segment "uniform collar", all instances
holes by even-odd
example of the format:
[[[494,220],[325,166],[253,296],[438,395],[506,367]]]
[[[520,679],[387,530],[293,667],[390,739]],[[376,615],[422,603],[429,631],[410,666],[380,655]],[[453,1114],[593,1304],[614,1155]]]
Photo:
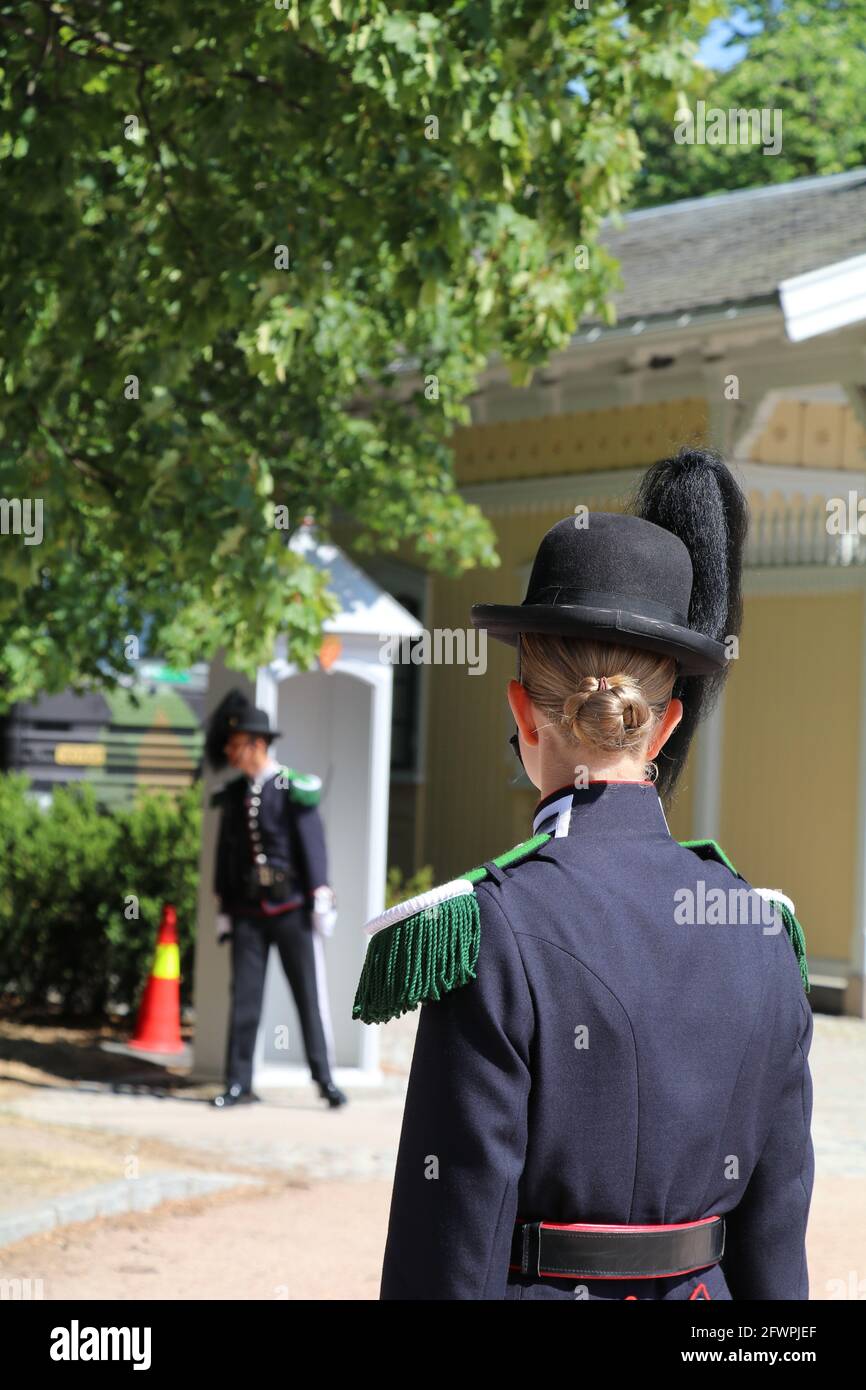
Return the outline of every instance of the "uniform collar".
[[[256,786],[260,788],[264,783],[272,779],[281,770],[280,765],[274,759],[269,759],[260,773],[254,777],[246,777],[245,779],[249,786]]]
[[[569,785],[552,792],[537,805],[533,820],[533,835],[544,831],[558,838],[579,834],[654,833],[671,835],[655,783],[647,781],[591,781],[586,787],[578,788]]]

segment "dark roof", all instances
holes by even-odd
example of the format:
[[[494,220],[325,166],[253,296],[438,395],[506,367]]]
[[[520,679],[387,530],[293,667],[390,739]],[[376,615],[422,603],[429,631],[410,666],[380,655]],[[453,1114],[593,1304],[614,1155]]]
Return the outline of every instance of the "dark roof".
[[[620,229],[608,223],[603,233],[603,243],[619,260],[625,289],[614,297],[619,322],[711,308],[774,300],[781,280],[866,252],[866,168],[840,174],[799,179],[783,184],[689,200],[627,214]]]

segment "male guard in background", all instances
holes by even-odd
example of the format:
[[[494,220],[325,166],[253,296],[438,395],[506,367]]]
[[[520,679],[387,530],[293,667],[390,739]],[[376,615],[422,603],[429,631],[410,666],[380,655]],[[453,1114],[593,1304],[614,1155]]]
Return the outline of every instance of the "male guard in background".
[[[348,1100],[332,1079],[323,1016],[327,1011],[321,938],[330,934],[336,917],[334,895],[327,883],[327,860],[324,831],[317,807],[321,786],[319,778],[281,767],[270,754],[270,744],[280,731],[270,728],[267,713],[254,707],[239,691],[231,691],[211,717],[206,744],[207,758],[216,769],[228,763],[241,774],[216,793],[211,804],[221,806],[221,817],[215,864],[215,890],[219,901],[218,940],[231,940],[232,960],[231,1017],[227,1052],[225,1090],[213,1102],[219,1109],[259,1100],[252,1090],[252,1067],[270,945],[275,943],[298,1011],[308,1064],[322,1096],[334,1109]]]

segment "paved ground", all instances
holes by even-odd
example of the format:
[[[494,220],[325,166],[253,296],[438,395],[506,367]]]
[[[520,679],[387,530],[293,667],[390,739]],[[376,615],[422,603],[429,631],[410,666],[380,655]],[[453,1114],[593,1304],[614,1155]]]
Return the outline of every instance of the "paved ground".
[[[414,1018],[391,1025],[388,1043],[392,1082],[383,1092],[359,1092],[347,1108],[332,1113],[309,1091],[270,1093],[267,1104],[221,1114],[206,1105],[207,1091],[186,1085],[182,1074],[163,1074],[155,1094],[139,1064],[94,1054],[94,1039],[75,1035],[40,1044],[41,1030],[0,1023],[0,1180],[0,1216],[32,1212],[62,1198],[82,1197],[125,1182],[134,1193],[171,1175],[244,1182],[244,1188],[167,1202],[154,1211],[140,1211],[51,1230],[0,1250],[0,1280],[26,1280],[44,1298],[375,1299],[402,1106],[402,1080],[411,1045]],[[866,1021],[818,1017],[811,1060],[817,1101],[813,1129],[818,1171],[809,1237],[812,1298],[866,1297]]]
[[[341,1300],[376,1299],[391,1183],[382,1179],[363,1182],[343,1181],[273,1185],[254,1196],[230,1199],[225,1196],[170,1204],[160,1211],[96,1221],[29,1240],[0,1253],[0,1278],[25,1280],[46,1299]]]

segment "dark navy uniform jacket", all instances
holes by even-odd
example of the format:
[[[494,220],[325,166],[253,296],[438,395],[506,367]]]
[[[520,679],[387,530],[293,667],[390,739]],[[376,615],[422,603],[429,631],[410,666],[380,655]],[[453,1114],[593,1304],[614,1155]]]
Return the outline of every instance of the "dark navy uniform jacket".
[[[323,825],[316,806],[299,804],[292,796],[288,778],[275,775],[286,770],[279,768],[254,782],[242,775],[232,780],[212,799],[222,810],[215,862],[214,888],[225,914],[268,916],[305,902],[316,887],[328,883],[326,846]],[[249,874],[258,854],[274,872],[281,874],[281,890],[272,896],[280,901],[266,900],[263,894],[250,895]]]
[[[810,1132],[812,1091],[808,1061],[813,1023],[793,947],[778,917],[723,923],[677,921],[677,907],[715,888],[744,891],[744,883],[720,862],[705,862],[671,837],[656,789],[650,783],[612,782],[556,793],[540,804],[533,827],[555,835],[540,851],[475,886],[481,908],[480,949],[475,980],[421,1007],[401,1134],[381,1287],[382,1299],[675,1299],[800,1300],[809,1298],[804,1238],[815,1170]],[[553,1279],[508,1272],[514,1221],[679,1223],[724,1213],[728,1232],[722,1264],[694,1274],[660,1279]],[[756,909],[762,900],[748,887],[747,900]]]

